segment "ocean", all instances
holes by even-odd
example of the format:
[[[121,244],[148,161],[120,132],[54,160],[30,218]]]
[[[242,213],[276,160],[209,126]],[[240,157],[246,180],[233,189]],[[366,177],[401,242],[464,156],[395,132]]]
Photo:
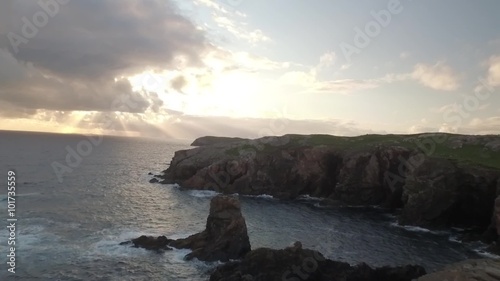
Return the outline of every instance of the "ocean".
[[[189,143],[137,138],[114,137],[92,138],[76,135],[0,131],[0,183],[0,221],[4,226],[0,227],[0,280],[120,280],[208,280],[208,271],[219,263],[182,260],[188,250],[174,250],[161,254],[118,244],[141,235],[165,235],[170,238],[180,238],[203,230],[209,209],[209,201],[216,193],[207,191],[187,191],[176,185],[150,184],[151,173],[157,174],[166,169],[176,150],[189,148]],[[305,197],[292,202],[280,201],[268,196],[240,196],[252,248],[265,247],[282,248],[300,240],[305,247],[318,250],[329,258],[355,264],[363,261],[372,266],[415,264],[423,265],[430,272],[446,264],[479,256],[470,246],[455,242],[453,232],[432,232],[424,229],[398,227],[394,216],[379,208],[320,208],[315,198]],[[8,170],[16,173],[15,224],[15,273],[9,272],[10,237],[7,189]]]

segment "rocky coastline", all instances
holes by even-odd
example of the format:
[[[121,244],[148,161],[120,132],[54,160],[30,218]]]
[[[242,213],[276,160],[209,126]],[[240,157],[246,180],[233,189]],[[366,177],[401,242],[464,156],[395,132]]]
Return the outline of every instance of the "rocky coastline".
[[[447,266],[443,270],[428,274],[424,268],[418,265],[388,266],[373,268],[364,263],[353,265],[343,262],[327,259],[318,251],[303,248],[302,243],[298,241],[284,249],[275,249],[265,248],[251,249],[245,221],[242,215],[240,201],[234,196],[219,195],[211,199],[210,210],[206,225],[206,229],[201,232],[182,239],[170,239],[165,236],[154,237],[150,236],[142,236],[119,244],[121,245],[142,248],[160,253],[175,248],[193,250],[185,257],[186,261],[195,258],[202,261],[220,261],[224,263],[209,271],[209,281],[241,281],[273,280],[296,281],[302,280],[349,281],[435,281],[452,280],[467,281],[472,280],[491,281],[500,280],[500,261],[491,259],[469,260]]]
[[[162,236],[157,237],[143,236],[120,243],[120,245],[137,247],[155,251],[160,253],[175,248],[193,250],[184,258],[187,260],[196,259],[209,262],[218,261],[225,262],[211,271],[209,281],[235,281],[244,280],[248,281],[265,280],[305,280],[372,281],[376,280],[393,281],[410,281],[427,273],[422,266],[412,265],[393,267],[372,268],[364,263],[352,266],[347,263],[330,260],[317,251],[303,248],[301,242],[295,242],[293,246],[280,250],[265,248],[251,249],[245,221],[242,215],[240,202],[237,197],[218,195],[211,200],[209,216],[208,216],[205,230],[185,238],[175,240]]]
[[[152,180],[168,184],[175,183],[186,189],[212,190],[225,194],[258,195],[266,194],[283,200],[292,200],[304,195],[322,198],[321,205],[332,206],[350,205],[361,206],[380,206],[395,212],[401,225],[417,226],[432,229],[461,228],[474,230],[463,234],[463,240],[479,240],[492,245],[490,250],[495,251],[500,243],[500,199],[494,204],[500,193],[500,136],[469,136],[436,133],[413,135],[370,135],[355,137],[341,137],[325,135],[287,135],[279,137],[265,137],[256,140],[224,138],[219,143],[216,137],[206,137],[193,143],[194,148],[176,152],[169,166],[162,174]]]
[[[204,137],[194,141],[193,148],[176,152],[168,168],[161,175],[157,175],[150,181],[166,184],[177,184],[183,189],[212,190],[222,194],[259,195],[269,195],[282,200],[293,200],[305,195],[319,198],[321,205],[334,208],[341,206],[380,206],[395,214],[400,225],[416,226],[432,229],[467,228],[460,239],[464,241],[480,240],[491,245],[488,250],[494,253],[500,253],[500,135],[472,136],[436,133],[412,135],[370,135],[355,137],[340,137],[325,135],[287,135],[279,137],[266,137],[254,140],[233,138]],[[229,257],[224,251],[233,247],[219,247],[232,239],[230,234],[221,245],[213,235],[207,235],[209,224],[207,219],[207,229],[186,239],[170,240],[165,237],[142,237],[142,241],[131,241],[135,246],[147,248],[155,241],[161,249],[172,247],[189,248],[194,251],[185,258],[192,259],[230,261],[216,268],[211,274],[210,280],[390,280],[420,280],[424,281],[451,280],[500,280],[500,261],[492,259],[470,260],[448,266],[441,271],[424,275],[426,270],[416,265],[397,267],[371,268],[365,264],[354,266],[326,259],[318,252],[302,248],[300,242],[281,250],[264,248],[251,250],[245,241],[246,231],[238,231],[236,243],[241,251],[229,250]],[[301,271],[293,272],[293,266],[300,267]],[[303,262],[315,260],[307,265],[306,271]],[[211,257],[205,253],[218,253]]]

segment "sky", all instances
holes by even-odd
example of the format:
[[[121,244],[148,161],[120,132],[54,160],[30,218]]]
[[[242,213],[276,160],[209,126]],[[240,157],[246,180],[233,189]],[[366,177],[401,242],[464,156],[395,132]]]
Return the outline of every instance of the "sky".
[[[366,134],[441,132],[468,134],[500,134],[500,2],[496,0],[467,1],[463,0],[421,1],[399,0],[271,0],[8,0],[0,2],[0,129],[189,139],[205,135],[234,136],[255,138],[266,135],[301,134],[329,134],[351,136]]]

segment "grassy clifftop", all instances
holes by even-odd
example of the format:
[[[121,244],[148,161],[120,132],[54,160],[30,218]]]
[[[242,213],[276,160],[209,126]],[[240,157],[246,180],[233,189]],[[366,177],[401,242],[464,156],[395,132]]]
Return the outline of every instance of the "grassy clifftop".
[[[448,134],[442,133],[428,133],[426,134],[404,135],[367,135],[352,137],[347,137],[327,135],[287,135],[280,137],[266,137],[254,140],[242,140],[228,148],[226,154],[237,156],[243,152],[251,149],[255,149],[264,153],[278,149],[306,146],[317,146],[321,145],[333,147],[342,151],[361,151],[370,150],[377,147],[390,146],[399,146],[420,151],[427,156],[431,157],[451,159],[463,164],[478,165],[500,169],[500,135],[489,135],[479,136]]]

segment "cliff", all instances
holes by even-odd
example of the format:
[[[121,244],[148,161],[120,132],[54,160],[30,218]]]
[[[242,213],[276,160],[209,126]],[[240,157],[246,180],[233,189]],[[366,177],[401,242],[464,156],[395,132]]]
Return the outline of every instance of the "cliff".
[[[161,177],[164,183],[177,183],[188,189],[209,189],[224,193],[235,193],[252,195],[267,194],[284,199],[293,199],[301,195],[308,195],[323,198],[323,204],[377,205],[392,209],[400,209],[399,220],[400,224],[428,227],[473,226],[486,231],[482,238],[492,241],[498,239],[494,206],[495,199],[500,193],[500,136],[471,136],[444,134],[420,134],[416,135],[370,135],[355,137],[340,137],[325,135],[287,135],[280,137],[266,137],[254,140],[233,140],[210,138],[210,143],[193,149],[177,151],[169,167]]]

